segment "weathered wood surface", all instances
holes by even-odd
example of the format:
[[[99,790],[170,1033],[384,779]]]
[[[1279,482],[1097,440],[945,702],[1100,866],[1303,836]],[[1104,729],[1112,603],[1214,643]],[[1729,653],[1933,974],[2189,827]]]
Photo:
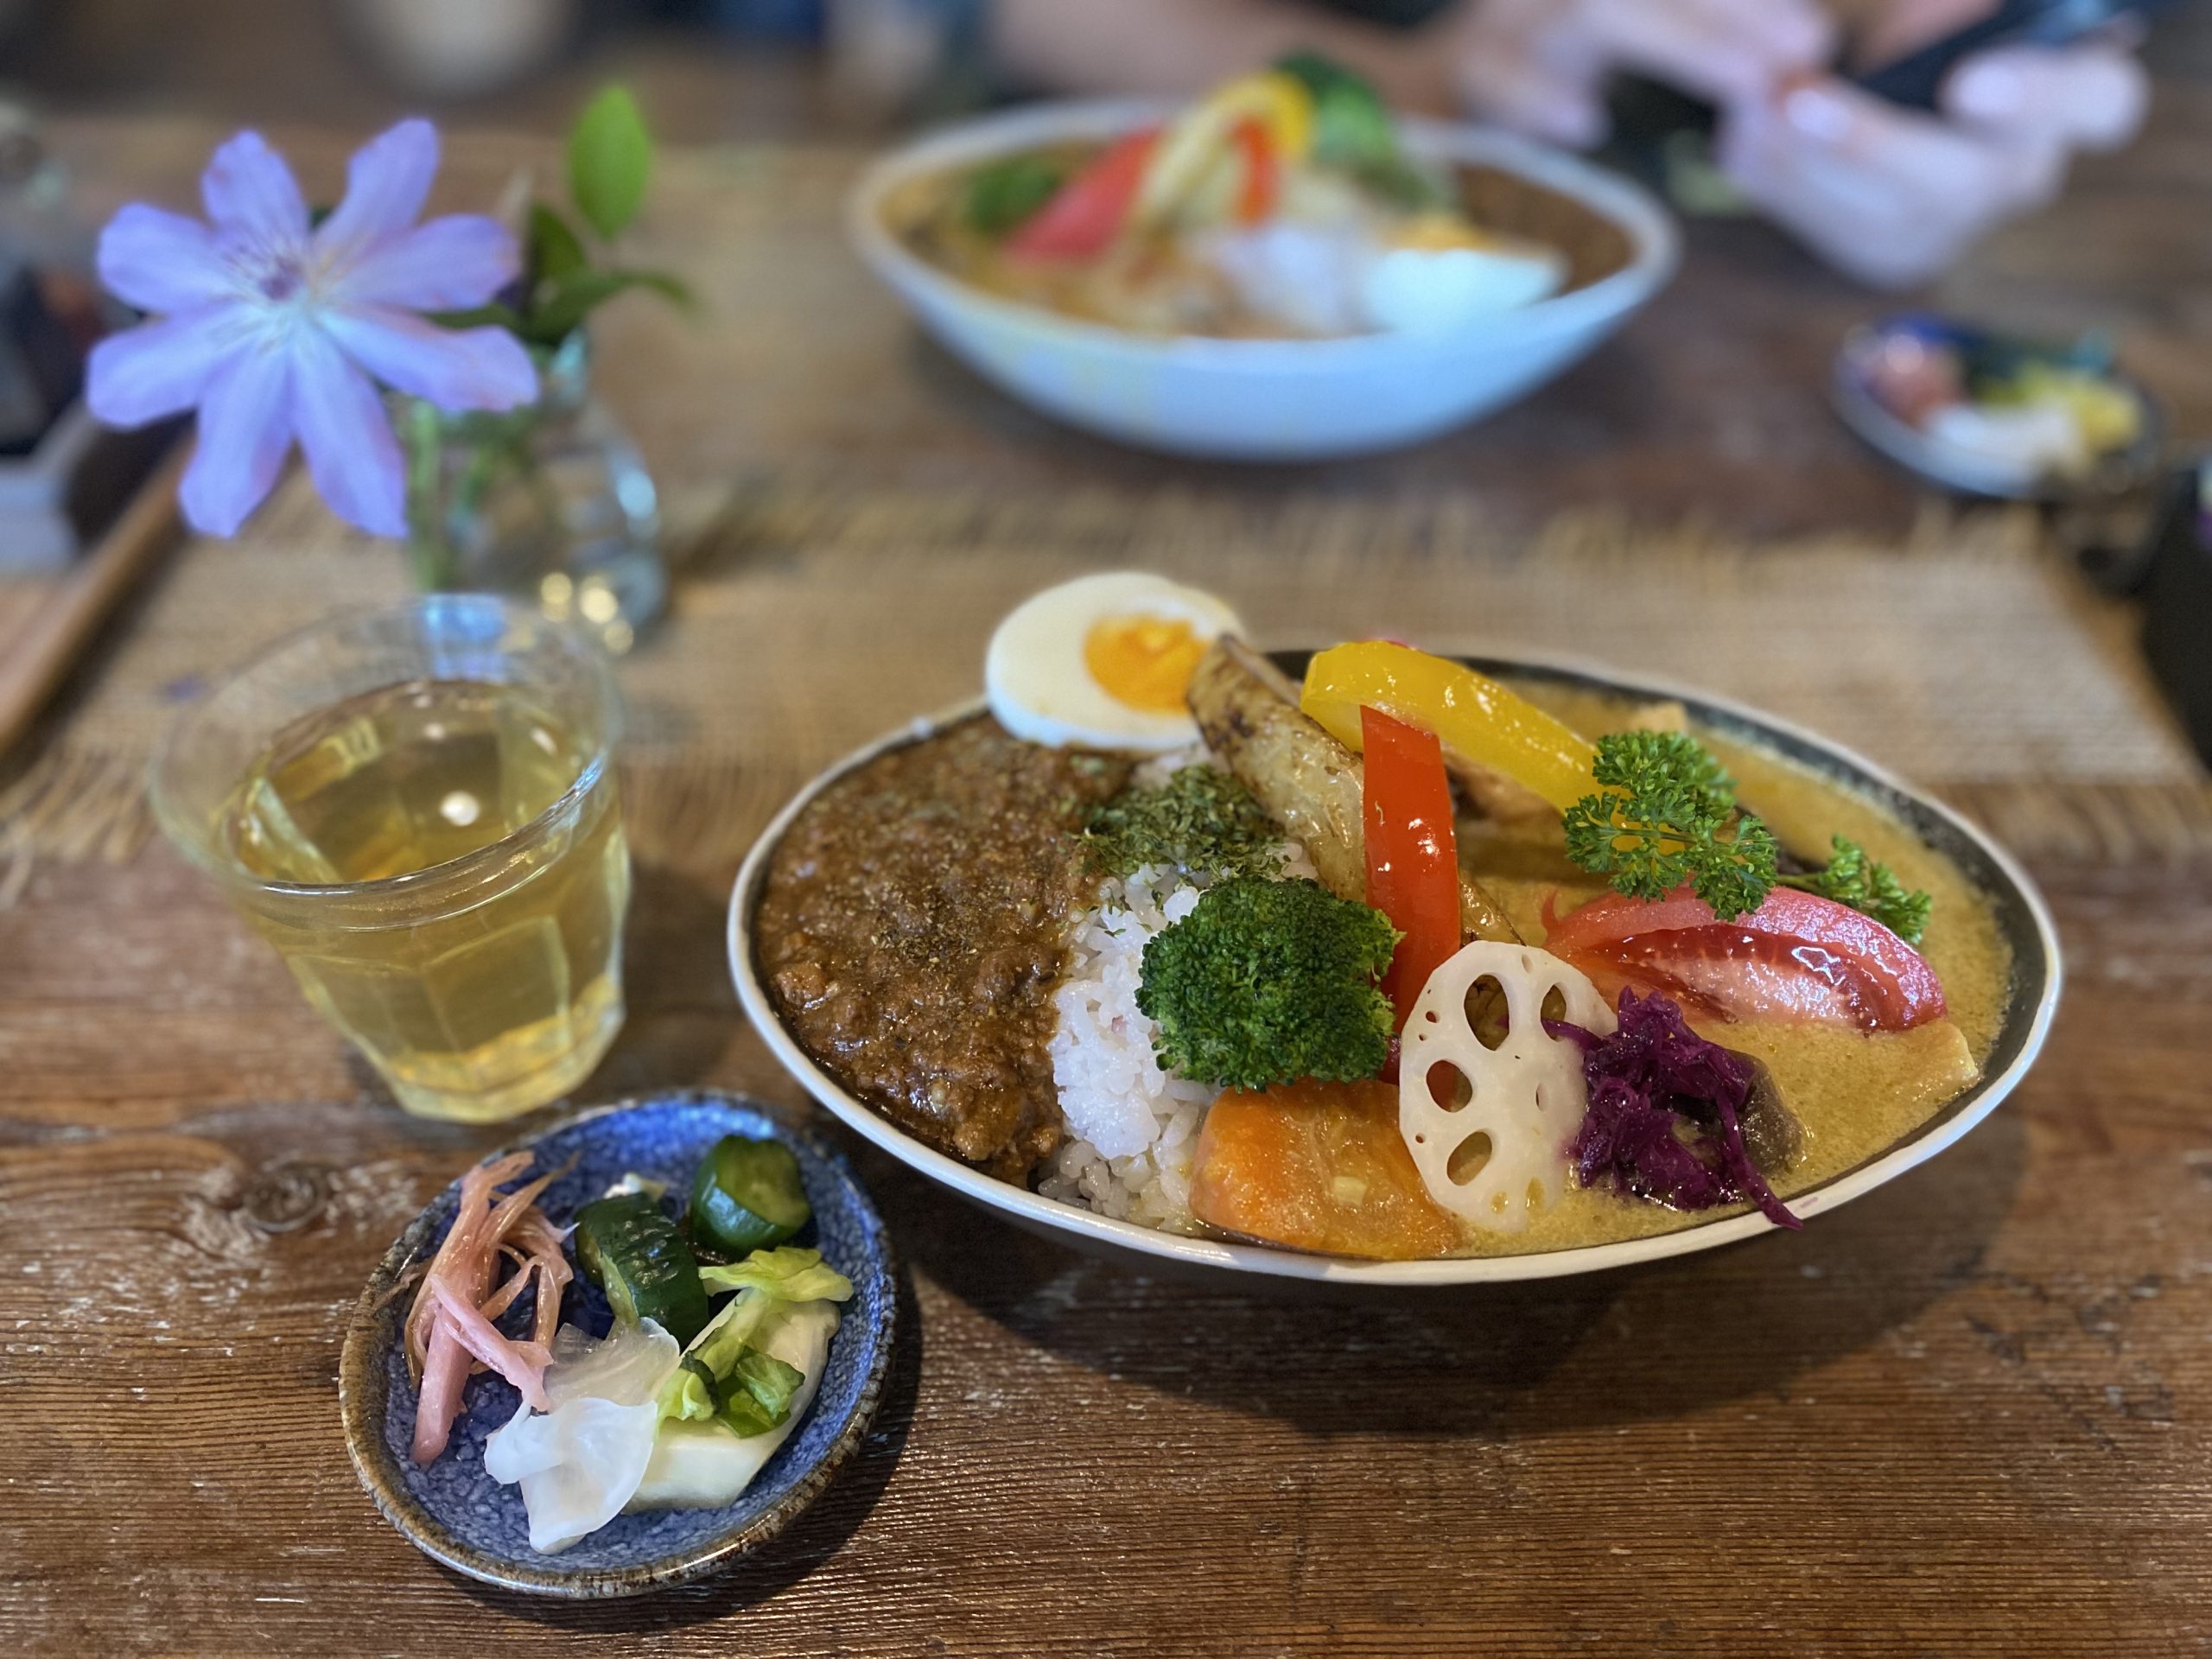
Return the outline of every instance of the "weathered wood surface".
[[[2200,1653],[2211,1630],[2212,1170],[2204,1088],[2212,1053],[2212,867],[2040,866],[2075,961],[2068,1001],[2045,1062],[1992,1122],[1939,1161],[1793,1236],[1599,1280],[1349,1306],[1276,1300],[1252,1286],[1150,1280],[1014,1231],[872,1154],[860,1160],[905,1252],[912,1287],[893,1384],[865,1454],[793,1534],[723,1582],[629,1605],[557,1609],[482,1590],[433,1567],[384,1524],[359,1489],[337,1433],[335,1334],[366,1270],[408,1216],[488,1140],[404,1122],[302,1007],[287,977],[164,850],[118,872],[91,866],[44,872],[0,925],[0,1265],[1,1633],[52,1651],[596,1649],[620,1632],[677,1652],[1408,1651],[2025,1655]],[[595,1092],[704,1081],[798,1101],[742,1023],[720,969],[717,889],[648,871],[632,939],[634,1016]]]
[[[1971,778],[1970,804],[2008,812],[2067,939],[2069,993],[2044,1063],[1993,1120],[1935,1164],[1790,1236],[1599,1280],[1357,1305],[1277,1300],[1258,1286],[1151,1279],[1018,1234],[869,1153],[857,1155],[905,1254],[909,1288],[893,1385],[866,1453],[792,1533],[721,1582],[632,1604],[556,1607],[485,1590],[433,1567],[384,1524],[357,1485],[339,1436],[334,1376],[340,1323],[372,1263],[417,1205],[497,1137],[407,1121],[303,1006],[282,969],[164,848],[117,865],[41,861],[0,919],[0,1645],[48,1652],[1277,1653],[2167,1655],[2212,1650],[2212,852],[2201,784],[2082,779],[2053,788],[2025,753]],[[1685,282],[1618,349],[1498,425],[1388,463],[1319,471],[1311,481],[1355,501],[1470,487],[1531,523],[1596,499],[1649,516],[1700,511],[1737,531],[1902,525],[1916,499],[1828,425],[1815,377],[1840,321],[1866,306],[1742,228],[1700,238]],[[805,342],[686,345],[650,318],[626,324],[641,351],[628,385],[727,375],[729,418],[660,432],[655,461],[680,486],[752,468],[873,487],[1081,486],[1146,499],[1192,489],[1269,492],[1276,479],[1166,466],[1055,433],[1004,405],[874,308],[844,319],[826,306],[792,325],[821,344],[834,391],[779,421],[746,371],[780,385]],[[721,966],[720,924],[732,859],[648,862],[629,938],[632,1019],[591,1095],[711,1084],[803,1105],[739,1015]],[[2142,162],[2006,245],[2037,307],[2112,305],[2165,340],[2190,321],[2162,258],[2201,230],[2209,106],[2190,105]],[[796,717],[787,745],[728,794],[735,839],[847,737],[856,674],[887,688],[932,640],[874,638],[857,669],[822,640],[834,718]],[[803,553],[785,553],[747,592],[766,631],[809,580]],[[2158,364],[2200,434],[2212,415],[2201,355]],[[1754,353],[1720,326],[1735,315],[1762,330]],[[641,773],[633,798],[645,803],[681,791]],[[865,292],[825,266],[825,293]]]

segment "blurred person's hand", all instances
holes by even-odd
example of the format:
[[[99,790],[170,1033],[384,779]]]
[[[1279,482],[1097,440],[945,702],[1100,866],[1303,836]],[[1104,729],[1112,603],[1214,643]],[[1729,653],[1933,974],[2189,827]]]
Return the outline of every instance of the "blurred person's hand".
[[[1831,263],[1866,282],[1897,287],[1931,278],[1993,226],[2053,200],[2074,152],[2124,144],[2139,125],[2146,100],[2146,79],[2120,44],[1993,49],[1967,60],[1946,82],[1939,115],[1902,110],[1816,71],[1834,59],[1833,21],[1807,0],[1480,0],[1460,29],[1463,92],[1478,112],[1559,142],[1588,143],[1604,137],[1605,84],[1615,72],[1632,70],[1713,101],[1723,111],[1717,154],[1723,169],[1752,203]],[[1989,0],[1890,0],[1871,21],[1866,37],[1876,61],[1886,61],[1948,34],[1989,10]]]
[[[1770,98],[1783,83],[1827,65],[1837,49],[1835,21],[1815,0],[1474,0],[1454,29],[1459,92],[1473,112],[1554,143],[1587,148],[1607,137],[1607,90],[1614,76],[1625,71],[1657,80],[1725,108]]]
[[[1937,115],[1903,110],[1827,76],[1783,86],[1773,97],[1728,102],[1716,152],[1725,171],[1749,199],[1831,263],[1872,284],[1900,287],[1931,279],[1999,223],[2045,207],[2056,198],[2075,152],[2117,149],[2135,135],[2147,105],[2147,78],[2132,54],[2117,43],[2085,43],[2068,48],[2002,47],[1969,57],[1946,80]],[[1879,21],[1883,61],[1942,36],[1986,7],[1961,8],[1955,0],[1898,0]]]

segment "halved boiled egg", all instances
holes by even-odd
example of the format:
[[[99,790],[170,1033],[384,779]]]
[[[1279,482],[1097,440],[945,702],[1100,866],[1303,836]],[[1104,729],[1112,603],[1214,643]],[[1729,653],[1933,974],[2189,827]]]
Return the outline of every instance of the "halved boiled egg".
[[[1565,259],[1555,250],[1478,230],[1454,214],[1419,215],[1391,235],[1364,270],[1361,282],[1361,306],[1374,327],[1410,333],[1441,333],[1479,317],[1520,308],[1550,297],[1563,287],[1567,273]]]
[[[990,640],[986,660],[986,690],[991,711],[1010,734],[1047,746],[1160,753],[1195,743],[1199,734],[1185,702],[1192,671],[1216,638],[1240,628],[1235,613],[1216,597],[1147,572],[1117,572],[1079,578],[1035,594],[1005,617]]]

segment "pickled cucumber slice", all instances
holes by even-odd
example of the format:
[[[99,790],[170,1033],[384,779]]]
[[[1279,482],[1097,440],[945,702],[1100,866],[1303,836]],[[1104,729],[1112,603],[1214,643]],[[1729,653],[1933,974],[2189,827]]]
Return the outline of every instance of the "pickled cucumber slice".
[[[811,1216],[795,1154],[780,1141],[729,1135],[719,1141],[700,1164],[695,1177],[685,1222],[689,1231],[703,1246],[728,1252],[734,1258],[784,1243],[797,1234]]]
[[[676,1226],[652,1198],[641,1192],[597,1199],[577,1211],[574,1236],[577,1260],[584,1274],[605,1293],[618,1320],[628,1323],[651,1319],[682,1344],[688,1345],[706,1325],[710,1312],[696,1258]]]

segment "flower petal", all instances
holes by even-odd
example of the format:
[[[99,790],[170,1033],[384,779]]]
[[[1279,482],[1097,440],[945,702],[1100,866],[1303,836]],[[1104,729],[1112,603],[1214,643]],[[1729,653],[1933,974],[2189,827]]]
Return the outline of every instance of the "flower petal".
[[[137,427],[175,415],[199,404],[225,359],[239,349],[240,341],[231,305],[219,302],[156,320],[105,338],[93,346],[87,365],[86,397],[91,411],[105,425],[120,428]]]
[[[142,203],[130,203],[120,208],[100,233],[97,270],[105,286],[129,304],[149,312],[181,311],[235,290],[236,279],[207,227],[200,221]]]
[[[200,404],[198,448],[181,483],[181,499],[187,518],[195,529],[216,536],[232,536],[272,488],[290,444],[292,426],[289,399],[289,366],[284,353],[264,344],[235,353],[212,377]]]
[[[219,232],[262,248],[296,246],[306,241],[308,215],[297,183],[287,163],[256,131],[242,130],[216,150],[202,176],[202,196],[208,215]]]
[[[293,342],[293,414],[297,433],[319,494],[338,517],[373,534],[399,537],[406,533],[404,460],[382,398],[326,332],[303,329]]]
[[[379,244],[410,229],[420,215],[439,164],[439,139],[435,128],[427,120],[414,118],[398,124],[356,150],[349,162],[347,189],[340,204],[315,232],[315,248],[331,267],[341,270]]]
[[[524,347],[509,333],[494,326],[449,331],[404,312],[378,306],[353,306],[329,310],[325,318],[325,327],[345,352],[381,381],[446,410],[508,410],[535,400],[538,391],[537,372]]]
[[[387,240],[365,253],[343,276],[338,292],[344,300],[418,310],[463,309],[486,304],[520,271],[520,251],[514,234],[494,219],[480,215],[451,215],[435,219]]]

